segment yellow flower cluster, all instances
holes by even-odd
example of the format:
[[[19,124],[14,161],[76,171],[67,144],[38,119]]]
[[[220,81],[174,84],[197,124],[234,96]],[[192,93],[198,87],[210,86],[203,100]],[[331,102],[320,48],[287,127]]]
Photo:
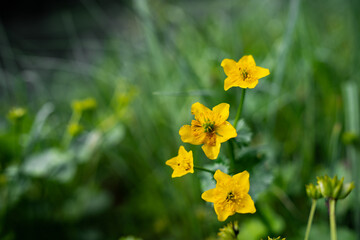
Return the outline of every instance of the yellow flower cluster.
[[[194,120],[192,120],[190,125],[185,125],[180,128],[179,134],[183,142],[195,145],[202,145],[202,149],[207,157],[212,160],[217,159],[220,152],[221,143],[237,136],[236,128],[228,122],[230,104],[225,103],[221,103],[210,109],[197,101],[191,108],[191,112],[194,116]],[[228,175],[217,169],[214,175],[216,182],[216,188],[205,191],[201,196],[205,201],[214,203],[214,208],[219,221],[224,221],[230,216],[236,213],[255,213],[256,211],[253,200],[248,193],[250,188],[249,177],[249,173],[244,171],[233,176]],[[230,59],[224,59],[221,64],[227,77],[224,82],[224,88],[226,92],[230,87],[253,88],[258,84],[258,79],[266,76],[270,74],[269,70],[256,66],[255,62],[252,55],[242,57],[238,62]],[[180,177],[188,173],[193,173],[194,169],[202,169],[198,167],[194,167],[192,151],[187,152],[183,146],[179,147],[178,156],[172,158],[165,163],[173,169],[172,178]]]

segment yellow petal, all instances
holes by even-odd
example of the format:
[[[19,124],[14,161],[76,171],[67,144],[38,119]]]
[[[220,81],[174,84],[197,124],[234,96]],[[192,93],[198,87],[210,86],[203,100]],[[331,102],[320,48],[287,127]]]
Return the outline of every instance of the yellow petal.
[[[202,199],[208,202],[214,202],[216,197],[217,197],[216,190],[216,188],[214,188],[209,190],[208,190],[204,192],[201,196]]]
[[[224,221],[230,216],[236,213],[229,210],[229,209],[224,206],[224,204],[214,204],[214,208],[216,213],[218,217],[219,222],[220,221]]]
[[[227,77],[224,82],[224,89],[226,92],[229,88],[233,87],[237,87],[239,82],[240,81],[242,80],[238,77],[239,78],[233,77]]]
[[[247,87],[251,89],[256,87],[257,83],[258,85],[258,80],[257,79],[253,81],[254,82],[249,83]]]
[[[226,103],[222,103],[212,108],[212,109],[214,116],[214,120],[216,125],[220,125],[221,124],[228,119],[229,115],[229,109],[230,105]]]
[[[244,67],[248,68],[252,68],[256,66],[255,60],[254,59],[252,55],[248,55],[244,56],[240,59],[238,63],[240,66],[240,67],[244,68]]]
[[[217,184],[231,180],[231,176],[222,172],[221,170],[217,170],[214,175],[214,178],[217,182]]]
[[[224,59],[221,63],[221,65],[223,68],[226,75],[229,76],[233,74],[235,70],[236,72],[238,69],[236,65],[236,61],[235,61],[231,59]]]
[[[217,141],[219,141],[221,143],[227,141],[228,139],[236,137],[237,135],[236,129],[227,121],[221,125],[216,127],[216,133]]]
[[[242,201],[238,204],[237,205],[236,212],[241,213],[255,213],[256,211],[256,207],[255,209],[254,203],[249,194],[247,194],[240,200]]]
[[[239,77],[229,77],[225,79],[224,85],[224,89],[226,92],[229,88],[233,87],[248,88],[249,86],[249,82],[247,81],[245,81]]]
[[[179,157],[174,157],[172,158],[168,160],[167,160],[165,164],[173,168],[176,166],[177,166],[177,161],[178,163],[177,158]]]
[[[203,150],[205,154],[208,158],[213,160],[217,158],[220,151],[220,142],[216,142],[216,144],[214,145],[204,144],[202,147]]]
[[[187,156],[187,160],[188,158],[190,162],[190,167],[191,167],[189,171],[188,169],[188,172],[193,173],[194,173],[194,169],[193,166],[194,168],[193,159],[193,152],[190,150],[187,154],[186,152]]]
[[[249,191],[250,186],[249,179],[249,173],[247,171],[243,171],[243,172],[237,174],[232,177],[233,181],[234,181],[236,186],[240,186],[238,187],[241,188],[241,191],[244,192],[248,193]]]
[[[203,143],[206,136],[206,134],[201,130],[203,129],[198,129],[189,125],[185,125],[179,129],[179,135],[181,136],[181,140],[186,143],[190,143],[196,145],[204,144]]]
[[[172,174],[172,178],[179,177],[186,175],[188,172],[181,168],[175,168]]]
[[[178,152],[179,157],[181,155],[187,155],[188,152],[186,150],[183,146],[180,146]]]
[[[262,78],[270,74],[270,73],[269,69],[264,68],[260,67],[257,66],[255,69],[254,73],[254,77],[258,79]]]
[[[195,114],[195,118],[198,113],[206,114],[210,113],[208,112],[211,110],[202,104],[198,102],[197,102],[193,104],[192,103],[191,112],[194,116]]]

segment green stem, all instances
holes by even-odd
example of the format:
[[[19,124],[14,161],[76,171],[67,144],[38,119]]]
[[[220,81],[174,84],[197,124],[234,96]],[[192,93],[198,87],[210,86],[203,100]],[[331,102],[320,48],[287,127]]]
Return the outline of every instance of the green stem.
[[[230,160],[230,172],[233,172],[235,169],[235,153],[234,149],[235,141],[233,139],[229,139]]]
[[[237,126],[237,124],[241,116],[242,111],[243,107],[244,98],[245,98],[246,89],[244,87],[242,90],[242,94],[239,106],[237,112],[234,122],[233,127],[234,125],[235,130]]]
[[[242,111],[243,107],[243,105],[245,97],[246,89],[244,88],[243,87],[242,92],[240,103],[238,107],[237,113],[234,121],[233,126],[236,130],[237,128],[237,124],[241,116]],[[232,141],[229,141],[230,147],[230,152],[231,150],[230,156],[231,154],[231,160],[230,167],[231,171],[234,170],[235,166],[235,159],[234,144],[236,144]]]
[[[215,171],[210,170],[202,167],[196,166],[193,167],[193,168],[198,170],[208,172],[214,174],[215,174]]]
[[[316,199],[312,199],[312,203],[311,210],[309,216],[306,232],[304,240],[308,240],[310,231],[312,224],[313,219],[316,207],[316,203],[317,201]]]
[[[82,113],[80,112],[81,113],[75,112],[74,109],[71,117],[68,123],[68,127],[71,124],[78,124],[80,120]],[[66,130],[63,137],[63,147],[66,148],[68,147],[73,137],[73,136],[69,135],[71,134]]]
[[[335,206],[336,200],[334,199],[330,199],[329,203],[330,205],[330,226],[331,240],[337,240],[336,228],[335,213]]]

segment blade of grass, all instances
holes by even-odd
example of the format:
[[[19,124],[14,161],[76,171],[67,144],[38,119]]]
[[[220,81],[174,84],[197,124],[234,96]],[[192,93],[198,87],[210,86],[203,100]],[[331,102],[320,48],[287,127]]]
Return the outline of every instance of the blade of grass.
[[[350,132],[358,136],[360,135],[359,126],[360,126],[359,109],[360,108],[359,101],[359,95],[358,86],[355,81],[350,81],[342,86],[342,91],[344,102],[345,110],[345,128],[346,132]],[[354,200],[353,204],[354,210],[354,220],[355,226],[357,233],[358,239],[360,239],[360,204],[359,206],[360,198],[360,165],[358,162],[360,155],[356,148],[355,144],[349,144],[346,148],[346,154],[348,158],[351,162],[352,168],[353,179],[355,183]]]
[[[287,60],[294,36],[294,32],[297,20],[298,14],[300,10],[300,0],[291,0],[289,7],[289,13],[288,17],[286,30],[281,50],[279,54],[275,70],[274,71],[274,81],[272,84],[272,88],[269,102],[275,98],[282,95],[280,94],[282,83],[286,66]],[[270,120],[271,118],[270,126],[273,130],[275,122],[274,115],[269,110],[268,114]],[[279,104],[281,100],[280,97],[274,104],[280,105]]]
[[[32,128],[29,135],[29,139],[26,144],[24,148],[24,156],[27,156],[30,152],[35,144],[41,132],[46,121],[50,115],[54,110],[54,105],[51,103],[47,103],[43,105],[43,106],[38,112],[32,126]]]

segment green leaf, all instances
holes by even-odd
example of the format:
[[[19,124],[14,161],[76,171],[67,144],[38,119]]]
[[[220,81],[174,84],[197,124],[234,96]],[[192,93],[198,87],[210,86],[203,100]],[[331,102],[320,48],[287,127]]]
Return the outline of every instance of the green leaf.
[[[32,155],[26,159],[24,164],[22,168],[23,172],[24,173],[32,177],[48,177],[62,182],[66,182],[70,180],[74,176],[76,168],[75,164],[73,160],[73,155],[69,152],[63,152],[55,148],[51,148],[40,153]]]

